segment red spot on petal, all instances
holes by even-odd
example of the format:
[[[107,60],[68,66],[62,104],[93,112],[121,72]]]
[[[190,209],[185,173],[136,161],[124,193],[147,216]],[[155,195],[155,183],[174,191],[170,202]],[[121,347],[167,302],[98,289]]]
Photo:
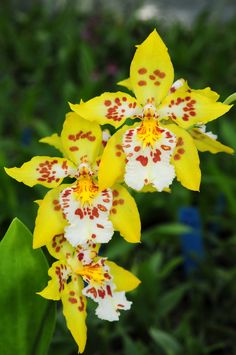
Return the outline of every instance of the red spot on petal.
[[[99,210],[103,211],[104,212],[108,211],[107,210],[107,209],[104,205],[98,204],[97,206]]]
[[[196,113],[194,111],[190,111],[189,114],[192,116],[196,116]]]
[[[80,208],[76,209],[74,213],[76,214],[74,215],[78,215],[80,218],[81,219],[82,219],[84,215],[82,210],[83,209]]]
[[[111,101],[109,100],[105,100],[104,102],[105,106],[110,106],[111,105]]]
[[[142,166],[146,166],[148,163],[148,158],[144,156],[141,155],[137,157],[136,160],[140,162]]]
[[[147,84],[147,82],[143,80],[142,80],[138,82],[138,85],[141,86],[146,86]]]
[[[135,146],[134,149],[135,152],[137,152],[142,148],[139,146]]]
[[[166,145],[161,145],[161,148],[166,151],[172,150],[171,149],[171,147]]]
[[[182,148],[180,148],[176,151],[180,154],[184,154],[185,152],[186,151]]]
[[[68,298],[68,301],[73,304],[77,303],[77,299],[73,297],[69,297],[71,298]]]
[[[145,68],[140,68],[138,71],[138,73],[142,75],[143,74],[147,73],[147,69]]]
[[[154,153],[153,160],[154,164],[155,163],[161,160],[161,151],[158,149],[156,149]]]
[[[181,158],[179,154],[175,154],[174,156],[174,160],[179,160]]]
[[[182,146],[184,143],[183,138],[181,137],[179,137],[177,142],[176,146]]]
[[[117,190],[113,190],[113,197],[117,197],[119,194],[119,192]]]
[[[68,149],[73,152],[73,151],[77,151],[80,149],[76,146],[72,146]]]

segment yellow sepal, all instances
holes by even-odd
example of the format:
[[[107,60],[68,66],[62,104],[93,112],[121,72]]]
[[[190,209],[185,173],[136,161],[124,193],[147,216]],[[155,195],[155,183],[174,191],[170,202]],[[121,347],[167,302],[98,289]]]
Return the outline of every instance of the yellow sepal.
[[[73,112],[69,112],[66,117],[61,134],[61,139],[64,151],[71,161],[77,166],[82,162],[86,160],[90,163],[94,162],[99,152],[101,146],[102,140],[102,132],[100,126],[96,123],[89,122],[79,116]]]
[[[56,133],[55,133],[50,136],[44,137],[39,140],[40,143],[44,143],[49,145],[52,146],[58,150],[65,156],[65,152],[64,152],[61,140],[61,137]]]
[[[171,119],[180,126],[187,129],[194,125],[199,124],[203,124],[211,121],[219,117],[228,112],[232,105],[226,105],[220,102],[216,102],[211,98],[209,96],[200,94],[196,91],[186,92],[182,91],[181,88],[174,93],[167,96],[163,101],[159,107],[158,110],[159,117],[162,119]]]
[[[58,300],[61,298],[60,291],[60,287],[61,287],[60,283],[60,279],[57,272],[57,269],[61,269],[61,267],[66,267],[66,263],[62,260],[54,262],[48,271],[48,274],[51,278],[48,283],[48,285],[41,291],[36,293],[39,295],[47,299],[54,300]]]
[[[137,287],[141,282],[136,276],[127,270],[119,266],[116,263],[109,261],[104,262],[107,264],[110,269],[110,272],[113,277],[113,281],[116,286],[116,291],[124,291],[126,292],[131,291]]]
[[[124,133],[131,127],[125,125],[120,129],[109,139],[107,144],[104,149],[103,153],[99,167],[98,174],[98,180],[100,189],[103,190],[110,187],[119,181],[123,181],[125,170],[125,165],[126,157],[123,151],[122,146],[122,141]]]
[[[175,168],[176,175],[177,179],[182,185],[188,189],[195,191],[199,191],[200,184],[201,180],[201,173],[199,165],[200,163],[197,149],[193,140],[190,134],[183,129],[173,124],[169,124],[164,126],[175,134],[177,142],[171,161]]]
[[[87,334],[86,319],[87,315],[86,308],[87,302],[85,297],[82,293],[83,286],[83,282],[80,278],[73,277],[71,282],[65,285],[65,289],[61,292],[61,298],[63,306],[63,313],[65,317],[67,326],[71,333],[79,348],[79,353],[83,353],[84,351],[87,339]]]
[[[19,168],[16,167],[12,168],[5,168],[6,173],[13,178],[19,182],[22,182],[26,185],[32,187],[37,184],[39,184],[49,188],[53,188],[59,186],[65,176],[70,175],[67,173],[70,169],[74,169],[74,166],[71,162],[64,158],[58,158],[43,156],[36,156],[29,161],[25,163]],[[50,168],[50,164],[54,164],[52,168]],[[57,171],[54,175],[53,169]],[[65,166],[69,169],[63,168]],[[53,174],[55,178],[52,178]],[[45,169],[47,170],[45,174]]]
[[[35,223],[35,227],[33,235],[33,248],[37,248],[41,247],[50,242],[55,235],[63,233],[66,222],[60,209],[59,200],[58,202],[60,192],[68,186],[66,183],[48,192],[40,203]]]
[[[47,244],[46,245],[47,248],[49,253],[56,259],[68,259],[70,255],[72,257],[75,249],[72,246],[65,238],[63,232],[62,234],[58,234],[54,236],[52,240]]]
[[[117,85],[123,86],[124,87],[131,91],[132,91],[132,87],[130,78],[128,78],[123,80],[122,80],[118,82],[117,81]]]
[[[162,99],[166,96],[172,84],[174,76],[174,72],[167,48],[155,29],[137,48],[130,66],[130,78],[132,90],[137,98],[138,102],[144,105],[146,104],[148,100],[153,98],[156,104],[160,103]]]
[[[192,128],[189,132],[193,138],[196,146],[199,151],[204,152],[208,151],[214,154],[221,152],[224,152],[229,154],[233,154],[235,151],[231,148],[208,136],[209,135],[205,134],[196,128]]]
[[[119,127],[124,123],[127,118],[133,118],[138,108],[137,100],[133,97],[128,94],[121,92],[112,93],[110,92],[106,92],[99,96],[95,97],[88,101],[80,104],[69,104],[72,111],[76,112],[79,115],[87,120],[91,121],[96,122],[102,125],[106,124],[110,124],[115,127]]]
[[[120,235],[128,242],[132,243],[136,243],[140,242],[141,234],[141,227],[140,218],[137,206],[135,201],[133,197],[131,196],[126,188],[118,184],[113,186],[112,191],[113,189],[113,206],[110,215],[110,219],[112,222],[115,230],[119,231]]]

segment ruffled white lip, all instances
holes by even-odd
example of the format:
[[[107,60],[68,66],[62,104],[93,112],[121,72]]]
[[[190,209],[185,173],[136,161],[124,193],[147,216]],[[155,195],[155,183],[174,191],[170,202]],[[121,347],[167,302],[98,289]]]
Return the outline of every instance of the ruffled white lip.
[[[123,149],[126,155],[127,161],[125,171],[125,176],[124,178],[127,185],[139,191],[146,185],[150,184],[158,190],[156,191],[162,191],[170,186],[175,176],[175,171],[174,167],[171,163],[170,160],[176,145],[176,138],[174,134],[167,129],[161,129],[162,133],[160,138],[156,140],[156,142],[153,147],[147,146],[143,147],[142,143],[138,137],[138,131],[139,127],[130,129],[126,132],[123,138]]]
[[[112,191],[108,189],[103,191],[96,195],[91,205],[86,204],[82,205],[79,199],[76,198],[75,186],[73,186],[65,189],[61,192],[59,201],[64,215],[69,225],[65,227],[65,237],[73,246],[77,246],[79,244],[83,244],[90,240],[96,243],[107,243],[112,237],[114,230],[112,223],[109,219],[109,216],[112,205]]]

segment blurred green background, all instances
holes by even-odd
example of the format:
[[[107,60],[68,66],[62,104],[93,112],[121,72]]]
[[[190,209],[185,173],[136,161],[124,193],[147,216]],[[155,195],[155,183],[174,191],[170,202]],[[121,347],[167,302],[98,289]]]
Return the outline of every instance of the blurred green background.
[[[29,188],[10,179],[3,171],[3,166],[18,166],[35,155],[56,155],[57,151],[37,142],[41,137],[60,131],[68,106],[67,101],[77,102],[82,98],[86,100],[105,91],[117,90],[116,82],[128,76],[130,62],[134,52],[134,45],[142,42],[155,26],[167,45],[175,68],[175,78],[185,77],[193,88],[201,88],[208,85],[221,94],[222,101],[236,89],[236,13],[230,10],[230,16],[225,18],[227,7],[218,13],[206,7],[189,21],[182,22],[169,11],[166,17],[151,9],[152,16],[141,16],[136,10],[148,3],[144,1],[132,1],[130,6],[122,4],[122,11],[110,5],[106,7],[102,1],[98,1],[85,12],[83,1],[33,2],[1,1],[0,18],[0,134],[0,184],[0,229],[2,237],[13,217],[18,216],[32,231],[37,210],[34,200],[42,198],[47,190],[41,187]],[[236,246],[236,179],[235,158],[224,154],[212,155],[205,153],[201,155],[202,182],[200,193],[194,193],[186,190],[175,182],[171,193],[135,194],[139,208],[143,227],[142,244],[137,246],[125,243],[118,235],[103,249],[103,253],[138,275],[142,281],[139,289],[127,295],[133,302],[132,310],[121,315],[119,323],[109,323],[95,318],[93,305],[89,304],[88,326],[89,330],[88,342],[85,355],[129,354],[146,355],[150,354],[169,355],[236,354],[236,268],[235,264]],[[66,328],[59,306],[58,319],[49,354],[66,355],[77,354],[77,348]],[[222,142],[236,148],[236,113],[234,107],[225,117],[211,123],[208,130],[213,130]],[[193,259],[201,258],[190,273],[186,256],[186,232],[189,238],[197,238],[199,245]],[[195,234],[180,222],[184,219],[190,225],[192,212],[197,216],[194,226]],[[195,210],[182,210],[191,206]]]

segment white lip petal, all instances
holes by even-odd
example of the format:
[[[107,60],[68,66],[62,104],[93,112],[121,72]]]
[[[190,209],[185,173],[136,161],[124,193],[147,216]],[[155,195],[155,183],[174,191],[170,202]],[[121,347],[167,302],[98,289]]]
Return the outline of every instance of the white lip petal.
[[[60,204],[63,212],[68,224],[65,228],[65,238],[74,246],[86,243],[89,239],[95,243],[107,243],[111,238],[114,232],[114,229],[109,217],[110,210],[112,206],[112,194],[111,190],[104,190],[95,197],[91,205],[86,204],[82,205],[79,199],[76,198],[75,186],[67,188],[60,193]]]
[[[174,167],[171,163],[170,160],[176,145],[176,138],[174,134],[167,129],[161,128],[161,137],[157,139],[153,147],[149,146],[144,147],[141,141],[138,137],[138,128],[128,130],[125,134],[123,140],[123,149],[126,155],[127,161],[125,173],[125,181],[127,185],[139,191],[146,185],[151,184],[159,191],[169,187],[175,177],[175,172]]]
[[[128,310],[131,308],[132,302],[126,300],[125,292],[114,292],[112,297],[107,298],[100,301],[98,306],[96,309],[96,314],[99,318],[103,320],[114,321],[118,321],[119,319],[120,314],[120,310]]]

